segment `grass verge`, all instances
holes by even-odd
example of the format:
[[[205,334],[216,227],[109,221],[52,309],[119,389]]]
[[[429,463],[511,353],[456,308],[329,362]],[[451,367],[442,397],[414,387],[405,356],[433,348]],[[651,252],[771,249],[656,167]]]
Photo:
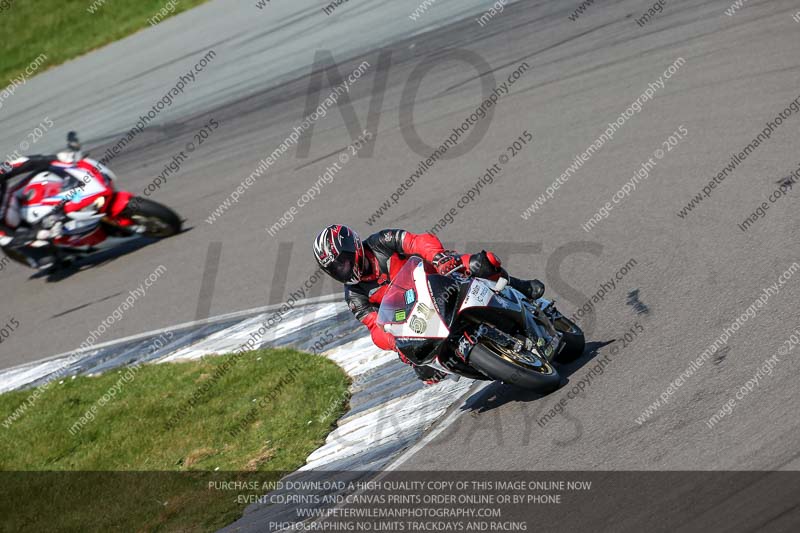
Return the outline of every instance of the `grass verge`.
[[[99,47],[122,38],[150,25],[149,19],[162,20],[203,3],[208,0],[3,0],[0,4],[0,32],[4,37],[3,52],[0,56],[0,87],[6,87],[12,79],[24,74],[26,69],[41,53],[47,57],[36,71],[40,72],[48,67],[59,64]]]
[[[0,428],[0,515],[11,530],[67,530],[96,531],[151,531],[155,530],[212,531],[237,519],[245,507],[235,493],[209,489],[208,481],[275,480],[302,465],[308,454],[320,445],[347,403],[338,401],[338,409],[326,417],[333,399],[346,397],[349,379],[333,362],[321,356],[284,349],[249,352],[234,360],[231,356],[211,357],[195,362],[139,366],[129,380],[122,381],[129,368],[93,377],[81,377],[51,386],[25,415],[7,428]],[[26,400],[31,391],[17,391],[0,395],[0,413],[10,413]],[[198,390],[204,391],[189,410],[177,417]],[[105,404],[97,406],[112,390],[118,390]],[[75,424],[83,417],[88,422],[76,431]],[[94,420],[85,416],[95,406]]]

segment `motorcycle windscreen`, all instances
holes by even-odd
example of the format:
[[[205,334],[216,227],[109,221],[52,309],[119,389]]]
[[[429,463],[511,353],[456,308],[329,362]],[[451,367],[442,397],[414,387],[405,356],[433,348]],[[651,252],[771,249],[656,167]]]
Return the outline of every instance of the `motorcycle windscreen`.
[[[417,257],[411,257],[401,269],[392,281],[384,296],[379,310],[377,324],[396,337],[421,338],[446,338],[449,334],[449,330],[437,311],[428,289],[427,277],[422,260]]]
[[[410,314],[417,300],[414,278],[414,270],[423,262],[417,257],[411,257],[392,280],[381,302],[378,314],[377,325],[396,323],[403,323]]]

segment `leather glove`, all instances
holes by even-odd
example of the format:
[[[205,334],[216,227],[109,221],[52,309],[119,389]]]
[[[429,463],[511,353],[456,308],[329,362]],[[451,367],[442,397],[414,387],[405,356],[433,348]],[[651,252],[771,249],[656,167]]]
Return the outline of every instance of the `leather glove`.
[[[462,264],[461,257],[455,252],[446,250],[436,254],[433,259],[432,263],[439,274],[444,275],[454,270],[454,269]]]
[[[468,275],[483,278],[488,278],[501,272],[501,261],[494,253],[483,250],[479,253],[474,254],[469,257]]]
[[[37,239],[42,240],[56,239],[63,234],[63,224],[60,217],[63,216],[63,210],[56,209],[41,220],[40,225],[42,229],[37,232]]]
[[[39,230],[36,235],[37,240],[41,240],[43,241],[56,239],[62,236],[63,232],[62,233],[63,225],[58,221],[51,229],[47,230]]]

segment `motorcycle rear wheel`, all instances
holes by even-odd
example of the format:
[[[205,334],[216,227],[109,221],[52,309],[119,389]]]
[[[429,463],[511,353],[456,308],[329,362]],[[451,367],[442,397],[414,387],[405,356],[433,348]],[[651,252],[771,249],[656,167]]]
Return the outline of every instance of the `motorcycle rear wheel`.
[[[519,353],[488,341],[479,341],[472,349],[469,356],[469,363],[490,378],[544,394],[557,390],[561,382],[561,377],[551,363],[526,350]],[[531,361],[538,361],[538,365]]]
[[[138,225],[144,228],[142,235],[153,238],[166,238],[174,235],[180,233],[182,226],[182,221],[178,214],[168,207],[146,198],[136,197],[130,201],[128,205],[121,214],[121,216],[132,220]]]

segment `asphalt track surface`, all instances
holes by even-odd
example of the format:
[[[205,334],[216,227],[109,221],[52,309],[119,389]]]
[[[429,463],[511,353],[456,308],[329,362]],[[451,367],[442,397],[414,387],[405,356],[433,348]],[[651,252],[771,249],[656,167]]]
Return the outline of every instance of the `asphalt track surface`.
[[[496,384],[469,399],[453,423],[401,466],[405,469],[684,470],[796,470],[800,465],[795,352],[785,355],[712,429],[705,424],[779,349],[799,323],[800,276],[796,274],[701,367],[642,425],[635,420],[758,296],[800,258],[796,227],[796,190],[772,204],[765,217],[744,233],[736,228],[798,164],[798,114],[792,115],[685,219],[676,214],[798,95],[800,25],[791,19],[797,3],[780,0],[749,2],[733,16],[725,16],[728,1],[668,3],[661,14],[643,28],[634,21],[653,3],[628,1],[595,3],[574,22],[567,18],[578,3],[518,1],[482,28],[473,19],[481,4],[440,0],[418,24],[406,17],[419,3],[350,1],[329,18],[311,2],[273,2],[277,22],[261,22],[271,15],[234,2],[214,2],[43,75],[23,87],[31,95],[45,85],[53,90],[1,110],[6,141],[50,113],[58,125],[46,139],[54,149],[67,129],[79,130],[98,155],[211,47],[220,55],[174,109],[111,163],[126,189],[140,192],[210,118],[221,125],[154,197],[185,215],[192,230],[50,283],[12,265],[0,273],[4,317],[16,317],[21,327],[0,346],[3,368],[77,347],[160,263],[168,272],[101,340],[109,340],[183,321],[282,301],[315,270],[309,244],[320,227],[333,221],[352,224],[364,233],[387,226],[423,232],[434,225],[526,129],[535,139],[438,235],[464,251],[486,244],[505,256],[507,269],[520,276],[541,277],[563,310],[573,313],[632,258],[637,262],[583,321],[589,346],[583,358],[566,369],[570,383],[543,399]],[[337,109],[316,123],[307,158],[288,152],[213,225],[204,220],[303,119],[314,49],[331,49],[343,76],[365,59],[374,67],[353,86],[350,98],[361,129],[366,124],[380,48],[392,51],[372,157],[352,158],[329,186],[274,238],[264,231],[310,188],[353,139]],[[413,113],[416,132],[431,145],[439,144],[481,103],[481,83],[501,83],[522,61],[531,65],[496,107],[485,135],[464,156],[440,162],[371,228],[364,222],[415,169],[421,157],[405,141],[400,117],[411,115],[401,96],[413,70],[432,56],[440,59],[422,80]],[[686,62],[528,221],[520,214],[679,57]],[[662,157],[648,178],[590,233],[580,228],[681,125],[687,138]],[[48,104],[61,79],[93,78],[107,65],[117,77],[100,91],[79,91]],[[576,398],[566,396],[605,355],[609,363]],[[478,69],[447,54],[455,48],[476,53],[490,68]],[[565,411],[541,427],[535,422],[566,398]],[[304,296],[337,290],[326,280]],[[299,31],[275,29],[291,19]],[[627,344],[621,337],[633,327],[637,337]]]

